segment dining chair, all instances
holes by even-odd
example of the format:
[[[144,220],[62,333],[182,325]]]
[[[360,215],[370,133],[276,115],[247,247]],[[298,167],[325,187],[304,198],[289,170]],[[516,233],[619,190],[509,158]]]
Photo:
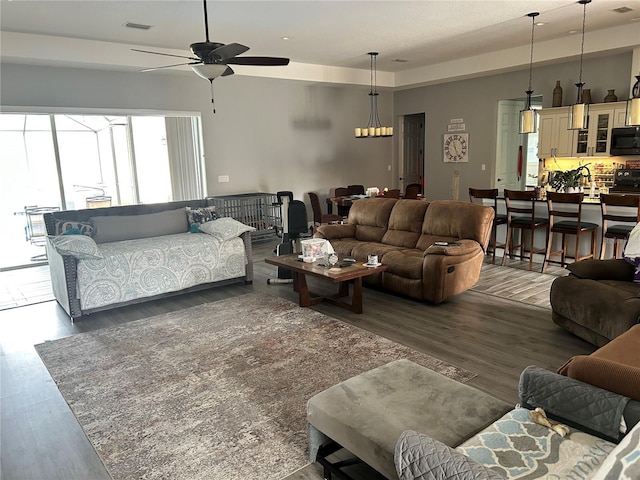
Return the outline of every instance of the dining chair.
[[[415,183],[411,183],[406,186],[404,196],[405,199],[417,199],[418,195],[422,193],[422,188],[421,184]]]
[[[567,265],[566,259],[571,257],[575,262],[589,258],[595,258],[596,252],[596,233],[598,228],[598,224],[582,221],[582,204],[584,197],[584,193],[569,193],[547,192],[547,201],[549,220],[549,232],[546,253],[542,271],[544,272],[549,263],[558,263],[563,267]],[[590,234],[591,238],[590,247],[590,253],[586,255],[579,255],[580,237],[585,234]],[[575,245],[573,256],[568,256],[567,243],[567,235],[575,235]],[[560,250],[552,251],[553,233],[561,234],[562,238]],[[561,255],[560,262],[551,260],[551,257]],[[561,220],[557,221],[558,216]]]
[[[626,243],[629,234],[640,220],[640,195],[635,195],[600,194],[601,210],[601,214],[602,236],[600,248],[600,259],[604,259],[606,255],[606,238],[613,239],[613,258],[617,258],[619,251],[619,241]],[[606,210],[608,206],[616,207],[616,214]],[[610,221],[615,223],[609,224]]]
[[[383,192],[384,197],[389,198],[400,198],[400,190],[398,189],[389,189],[389,190]]]
[[[348,185],[347,190],[348,190],[347,194],[350,195],[364,195],[365,193],[365,189],[363,185]]]
[[[313,220],[314,231],[319,226],[323,224],[327,224],[335,222],[339,222],[343,221],[343,217],[339,215],[331,214],[323,214],[322,211],[321,206],[318,195],[314,192],[307,192],[310,199],[313,214],[314,222]]]
[[[495,256],[497,248],[505,248],[505,243],[497,244],[497,227],[500,225],[507,225],[507,214],[498,214],[498,189],[485,189],[469,188],[469,198],[470,202],[485,205],[485,200],[490,200],[489,204],[494,210],[494,217],[491,234],[489,246],[486,252],[488,254],[492,254],[492,263],[495,263]]]
[[[338,203],[337,206],[337,211],[338,215],[344,217],[348,216],[351,204],[345,205]],[[336,187],[334,193],[335,197],[345,197],[349,195],[347,187]],[[333,213],[330,209],[328,213]]]
[[[507,213],[507,232],[505,244],[505,252],[502,262],[502,266],[506,265],[507,255],[512,258],[514,249],[520,249],[520,260],[528,258],[529,262],[529,270],[532,271],[534,254],[541,253],[545,253],[545,259],[549,235],[549,218],[536,217],[535,212],[536,190],[530,190],[522,191],[505,189],[504,194]],[[545,229],[546,239],[545,248],[535,248],[534,244],[535,236],[535,231]],[[521,234],[519,244],[513,245],[513,231],[516,229],[520,230]],[[529,231],[529,238],[528,245],[525,241],[525,233]],[[530,252],[528,257],[523,256],[526,246]]]

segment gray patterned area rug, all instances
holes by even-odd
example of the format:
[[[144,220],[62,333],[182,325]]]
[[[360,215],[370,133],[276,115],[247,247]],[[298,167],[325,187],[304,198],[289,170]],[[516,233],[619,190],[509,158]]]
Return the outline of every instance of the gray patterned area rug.
[[[399,358],[406,358],[461,382],[469,381],[474,374],[312,310],[303,308],[278,297],[253,293],[36,345],[37,350],[61,392],[114,479],[279,479],[307,464],[306,402],[313,395],[345,379]]]

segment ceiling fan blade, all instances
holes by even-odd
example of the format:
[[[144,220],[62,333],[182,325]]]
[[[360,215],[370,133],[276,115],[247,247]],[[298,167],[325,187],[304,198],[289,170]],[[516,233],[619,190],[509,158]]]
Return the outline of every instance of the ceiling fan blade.
[[[200,61],[201,60],[195,57],[176,55],[163,53],[136,49],[130,49],[133,51],[137,51],[137,52],[153,54],[158,55],[174,57],[179,58],[183,58],[192,60],[196,61]]]
[[[168,65],[157,67],[149,68],[141,70],[141,72],[147,72],[157,70],[179,66],[194,65],[202,63],[203,62],[197,61],[199,62],[193,62],[183,63]]]
[[[220,76],[227,76],[235,74],[232,68],[227,66],[227,68],[223,74]]]
[[[236,43],[232,43],[220,47],[214,50],[209,53],[209,58],[217,60],[226,60],[241,54],[249,50],[249,47]]]
[[[224,63],[230,64],[243,65],[270,66],[281,66],[288,65],[290,60],[287,58],[279,57],[248,56],[244,57],[236,57],[225,61]]]

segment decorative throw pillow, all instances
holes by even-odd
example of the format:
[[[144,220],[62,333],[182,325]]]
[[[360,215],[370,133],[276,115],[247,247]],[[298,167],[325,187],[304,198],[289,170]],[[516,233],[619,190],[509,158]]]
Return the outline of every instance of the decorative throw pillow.
[[[620,442],[608,455],[592,480],[637,480],[640,476],[640,423],[638,423]]]
[[[210,235],[222,242],[235,238],[241,235],[242,233],[256,230],[256,228],[245,224],[230,217],[223,217],[218,219],[204,223],[199,227],[201,231]]]
[[[100,253],[99,249],[96,243],[91,237],[84,235],[62,235],[58,236],[49,236],[49,239],[54,248],[62,255],[70,255],[78,259],[100,259],[104,258]]]
[[[216,210],[215,206],[211,206],[207,207],[195,208],[190,207],[186,207],[186,210],[189,227],[189,231],[193,233],[200,231],[196,227],[204,223],[217,219]],[[197,226],[192,228],[192,227],[193,225]]]
[[[56,220],[54,225],[55,231],[55,235],[72,234],[76,234],[75,229],[79,230],[82,235],[93,236],[94,231],[93,227],[90,223],[86,222],[80,222],[61,220]],[[73,231],[75,233],[69,233],[69,231]]]

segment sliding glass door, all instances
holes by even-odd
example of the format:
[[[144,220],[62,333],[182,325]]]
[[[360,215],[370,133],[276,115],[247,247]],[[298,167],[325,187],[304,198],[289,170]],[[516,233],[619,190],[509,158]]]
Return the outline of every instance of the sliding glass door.
[[[0,151],[0,220],[6,229],[5,241],[11,243],[11,248],[0,249],[0,270],[23,264],[33,264],[43,252],[41,238],[36,243],[30,223],[29,209],[75,209],[199,198],[205,195],[203,163],[200,141],[200,119],[196,117],[137,116],[1,113],[0,118],[0,141],[3,147]],[[175,124],[185,127],[176,130]],[[185,132],[190,138],[185,141]]]

